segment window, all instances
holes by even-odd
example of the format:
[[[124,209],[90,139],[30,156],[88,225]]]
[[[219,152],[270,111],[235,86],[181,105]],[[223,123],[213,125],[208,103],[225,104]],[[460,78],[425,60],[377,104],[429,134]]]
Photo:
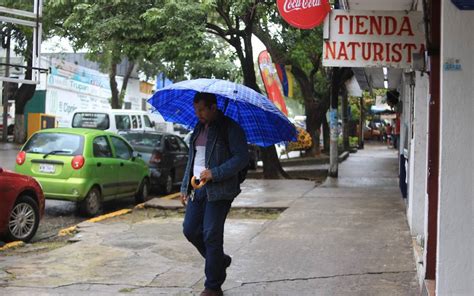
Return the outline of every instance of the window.
[[[115,115],[116,126],[118,130],[130,130],[131,126],[130,119],[129,115]]]
[[[142,126],[142,122],[141,117],[139,114],[137,117],[138,122],[138,126],[141,130]]]
[[[68,155],[81,155],[83,152],[83,144],[84,140],[83,136],[74,134],[58,133],[37,133],[31,137],[25,146],[23,150],[28,153],[36,153],[43,154],[50,153],[54,151],[55,154]]]
[[[137,129],[138,127],[138,123],[137,116],[135,115],[130,116],[132,117],[132,127],[133,129]]]
[[[188,152],[188,147],[184,141],[180,138],[177,138],[178,143],[180,147],[180,150],[183,152]]]
[[[172,152],[179,151],[180,148],[176,138],[170,136],[165,139],[165,143],[166,149]]]
[[[74,115],[72,123],[72,127],[77,128],[90,128],[104,130],[108,129],[110,125],[109,118],[108,114],[104,113],[86,112],[79,112]]]
[[[93,153],[94,157],[112,157],[112,153],[111,148],[105,136],[99,136],[101,137],[96,137],[93,141]]]
[[[161,146],[162,134],[145,133],[127,132],[129,133],[124,133],[120,135],[125,138],[132,146],[140,146],[155,147],[159,147]]]
[[[132,150],[128,145],[128,144],[121,139],[116,137],[112,137],[112,143],[115,148],[116,156],[118,158],[127,160],[131,158],[132,158]]]
[[[154,127],[153,126],[148,116],[146,115],[144,115],[144,126],[150,128]]]

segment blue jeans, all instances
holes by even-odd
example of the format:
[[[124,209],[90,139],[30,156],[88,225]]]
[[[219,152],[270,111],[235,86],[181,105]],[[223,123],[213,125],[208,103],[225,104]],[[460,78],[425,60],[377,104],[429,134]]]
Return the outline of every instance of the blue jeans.
[[[202,188],[195,191],[194,200],[188,199],[185,216],[183,224],[183,232],[186,238],[196,247],[199,252],[205,259],[205,274],[206,276],[205,287],[214,290],[219,290],[225,279],[224,254],[223,247],[224,225],[227,215],[231,206],[232,200],[207,201],[206,189]]]

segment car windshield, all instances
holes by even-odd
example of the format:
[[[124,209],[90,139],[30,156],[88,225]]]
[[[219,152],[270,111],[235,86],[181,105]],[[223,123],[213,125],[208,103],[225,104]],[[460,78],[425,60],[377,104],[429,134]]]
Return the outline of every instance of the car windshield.
[[[162,136],[161,134],[139,133],[122,133],[124,134],[120,134],[133,146],[143,146],[156,147],[161,145]]]
[[[47,154],[49,153],[59,155],[77,155],[82,154],[84,141],[83,136],[79,135],[62,133],[38,133],[33,135],[24,147],[23,151],[30,153]]]
[[[110,125],[109,117],[107,113],[84,112],[77,112],[73,118],[72,127],[77,128],[88,128],[104,130],[108,129]]]

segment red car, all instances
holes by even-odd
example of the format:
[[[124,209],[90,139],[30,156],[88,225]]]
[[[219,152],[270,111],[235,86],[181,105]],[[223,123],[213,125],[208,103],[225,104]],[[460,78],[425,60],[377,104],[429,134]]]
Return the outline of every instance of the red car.
[[[0,236],[6,241],[17,241],[19,240],[27,242],[35,235],[41,218],[43,217],[45,208],[45,200],[41,186],[31,177],[15,173],[4,169],[0,167]]]

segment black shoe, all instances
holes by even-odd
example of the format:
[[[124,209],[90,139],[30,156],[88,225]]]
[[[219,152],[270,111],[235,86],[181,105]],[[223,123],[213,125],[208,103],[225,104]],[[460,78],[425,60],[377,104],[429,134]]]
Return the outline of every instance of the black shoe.
[[[224,267],[227,268],[231,265],[232,261],[232,258],[228,255],[224,254],[224,258],[223,263],[224,261]]]
[[[221,296],[223,295],[223,291],[221,289],[217,290],[214,290],[206,288],[201,292],[200,296]]]

